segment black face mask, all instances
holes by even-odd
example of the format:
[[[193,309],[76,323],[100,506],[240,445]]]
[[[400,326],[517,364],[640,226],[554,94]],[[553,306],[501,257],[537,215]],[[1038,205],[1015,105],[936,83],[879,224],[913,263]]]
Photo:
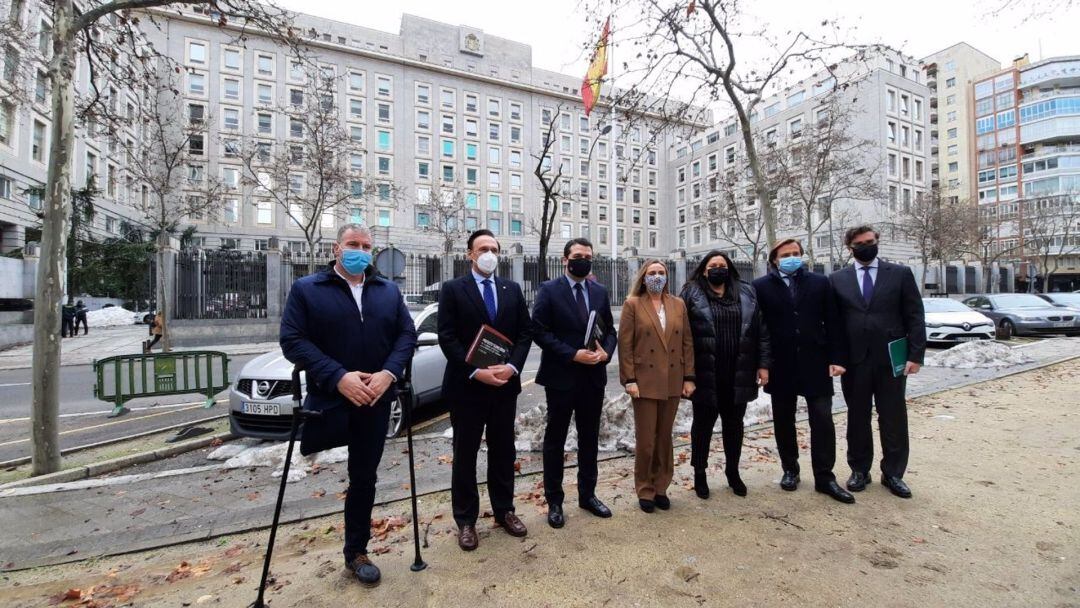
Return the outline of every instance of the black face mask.
[[[726,283],[730,275],[730,270],[727,268],[716,267],[707,269],[706,274],[706,278],[709,283],[714,286],[718,286]]]
[[[853,248],[852,253],[854,258],[859,261],[867,264],[877,257],[878,253],[878,245],[876,244],[864,245],[859,247]]]
[[[568,260],[567,268],[570,274],[579,278],[586,278],[591,272],[592,260],[585,258],[573,258]]]

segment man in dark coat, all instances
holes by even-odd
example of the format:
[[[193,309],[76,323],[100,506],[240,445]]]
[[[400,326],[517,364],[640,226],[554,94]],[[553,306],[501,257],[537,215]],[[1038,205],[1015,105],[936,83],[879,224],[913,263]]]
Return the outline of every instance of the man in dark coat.
[[[846,485],[850,491],[862,491],[871,480],[869,472],[873,461],[872,406],[876,406],[883,454],[881,460],[882,482],[894,495],[910,499],[911,491],[902,479],[908,463],[909,445],[905,396],[907,376],[918,372],[924,359],[926,340],[924,308],[911,268],[877,259],[879,233],[869,226],[859,226],[846,231],[845,242],[856,261],[852,265],[831,274],[829,279],[838,304],[842,326],[845,333],[848,365],[841,382],[848,409],[848,462],[853,472]],[[899,373],[895,373],[890,354],[890,344],[904,338],[907,342],[906,355],[897,362]]]
[[[345,531],[344,555],[347,567],[364,586],[374,586],[380,581],[380,572],[367,556],[372,511],[375,495],[378,465],[383,453],[395,383],[402,378],[416,347],[417,336],[410,313],[396,284],[374,274],[371,264],[372,237],[367,227],[347,223],[339,228],[333,248],[336,260],[332,268],[299,279],[291,286],[281,322],[279,343],[286,359],[302,368],[306,375],[305,409],[323,412],[328,419],[333,408],[348,408],[342,424],[347,425],[349,486],[344,507]],[[311,432],[313,428],[305,427],[305,438]]]
[[[569,240],[564,247],[563,263],[566,270],[564,275],[543,283],[537,291],[533,312],[533,338],[543,352],[535,383],[544,387],[547,401],[547,421],[543,448],[544,488],[549,508],[548,522],[554,529],[564,526],[563,498],[564,447],[572,415],[578,431],[578,501],[581,508],[599,517],[611,517],[611,511],[596,497],[598,442],[601,416],[607,381],[607,365],[618,344],[607,291],[604,286],[587,278],[591,273],[593,246],[586,238]],[[595,343],[584,343],[590,313],[595,313],[605,332]]]
[[[438,321],[439,346],[447,358],[441,393],[449,405],[453,435],[453,455],[451,495],[453,516],[459,528],[458,543],[463,550],[473,550],[479,545],[476,524],[479,513],[476,467],[477,455],[486,430],[488,470],[487,481],[495,522],[512,536],[524,537],[528,530],[514,512],[515,442],[516,401],[521,389],[520,375],[531,347],[530,317],[523,293],[517,283],[497,276],[499,245],[491,231],[482,228],[468,238],[467,253],[473,264],[465,275],[444,283],[440,291]],[[507,363],[481,368],[473,367],[466,360],[471,345],[483,325],[491,327],[513,342]]]
[[[783,239],[769,253],[771,272],[753,282],[771,341],[785,346],[774,350],[769,375],[770,380],[764,390],[771,395],[776,443],[783,470],[781,489],[795,491],[799,482],[798,446],[795,422],[797,397],[802,395],[806,399],[811,433],[811,458],[816,490],[845,503],[854,503],[854,497],[838,485],[832,470],[835,462],[835,429],[832,416],[833,377],[844,373],[843,339],[835,300],[826,277],[809,271],[803,264],[803,247],[797,239]]]

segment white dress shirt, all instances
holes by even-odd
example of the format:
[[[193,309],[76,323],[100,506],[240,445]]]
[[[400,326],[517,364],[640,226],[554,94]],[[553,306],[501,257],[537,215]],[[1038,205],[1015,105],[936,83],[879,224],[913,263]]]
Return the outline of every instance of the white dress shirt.
[[[861,269],[865,267],[870,267],[869,273],[872,284],[876,285],[876,281],[879,265],[879,260],[876,256],[867,266],[857,261],[853,262],[854,267],[856,271],[856,277],[857,285],[861,293],[863,279],[863,275],[868,272],[863,270]]]
[[[344,280],[349,287],[357,306],[358,310],[360,313],[361,321],[363,321],[362,299],[362,295],[364,284],[363,280],[359,284],[353,285],[340,271],[335,264],[334,269],[338,276]]]

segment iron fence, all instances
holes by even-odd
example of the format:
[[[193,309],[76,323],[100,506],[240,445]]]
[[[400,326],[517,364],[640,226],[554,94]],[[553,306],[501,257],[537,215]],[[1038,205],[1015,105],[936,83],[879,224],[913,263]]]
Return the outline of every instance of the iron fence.
[[[261,252],[244,252],[233,250],[209,250],[190,249],[179,252],[176,258],[176,302],[175,319],[224,319],[265,318],[267,314],[266,255]]]
[[[442,269],[444,263],[447,258],[441,255],[417,254],[406,254],[404,274],[400,286],[409,303],[429,304],[437,301],[441,287]]]

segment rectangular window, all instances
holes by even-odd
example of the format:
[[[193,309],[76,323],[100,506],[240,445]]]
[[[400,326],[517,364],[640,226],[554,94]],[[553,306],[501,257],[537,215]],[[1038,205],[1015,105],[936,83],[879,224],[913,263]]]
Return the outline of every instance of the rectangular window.
[[[478,112],[478,95],[470,93],[465,93],[465,112],[474,114]]]
[[[273,223],[273,204],[269,201],[258,201],[256,207],[256,220],[259,225],[269,225]]]
[[[271,104],[273,101],[273,85],[264,83],[259,83],[256,85],[257,97],[257,101],[262,104]]]
[[[391,211],[386,209],[380,209],[378,213],[378,225],[380,226],[387,227],[391,226]]]
[[[46,152],[45,147],[46,128],[44,124],[34,119],[32,132],[31,151],[31,155],[32,159],[38,162],[44,162]]]
[[[456,94],[453,89],[444,89],[440,89],[440,108],[447,110],[452,110],[455,108]]]
[[[379,130],[377,133],[377,146],[380,151],[390,151],[392,148],[392,139],[391,132],[386,130]]]
[[[441,153],[443,158],[453,158],[455,154],[455,144],[454,140],[448,139],[443,139],[441,143],[442,145],[441,149],[442,151]]]
[[[188,73],[188,90],[191,95],[200,96],[205,95],[206,89],[206,78],[205,74],[194,72]]]
[[[377,107],[378,110],[377,115],[377,120],[380,122],[387,123],[391,121],[391,106],[386,103],[379,103]]]
[[[363,100],[354,98],[349,98],[349,114],[351,119],[359,120],[363,120],[364,110]]]
[[[225,78],[223,81],[223,90],[222,94],[224,99],[229,100],[236,101],[240,99],[240,80],[233,78]]]
[[[256,59],[256,68],[258,75],[272,77],[274,74],[274,68],[275,60],[273,55],[262,53],[258,53]]]
[[[377,156],[377,166],[379,175],[388,176],[391,172],[391,158],[386,156]]]
[[[196,64],[206,64],[207,59],[206,44],[202,42],[192,41],[188,41],[188,62]]]
[[[383,97],[390,97],[392,93],[392,79],[390,76],[382,75],[377,75],[377,95]]]
[[[223,108],[223,126],[225,129],[232,130],[238,129],[240,125],[240,111],[236,108]]]
[[[233,70],[237,71],[241,69],[241,50],[230,48],[224,48],[222,56],[222,60],[224,69]]]
[[[417,83],[415,86],[415,99],[417,104],[426,105],[430,105],[431,86],[424,83]]]

